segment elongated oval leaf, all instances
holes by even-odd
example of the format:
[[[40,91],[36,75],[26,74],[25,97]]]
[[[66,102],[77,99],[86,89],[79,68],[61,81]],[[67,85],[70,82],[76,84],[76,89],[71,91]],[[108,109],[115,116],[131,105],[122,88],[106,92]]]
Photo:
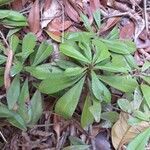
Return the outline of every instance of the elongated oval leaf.
[[[55,108],[55,112],[59,114],[60,115],[61,115],[65,118],[70,118],[73,114],[75,110],[79,100],[82,90],[85,78],[84,76],[80,81],[77,82],[79,83],[77,83],[68,91],[60,98],[56,104]]]
[[[63,149],[64,150],[89,150],[89,147],[91,146],[87,145],[71,145],[73,146],[69,146]]]
[[[31,100],[31,110],[30,108],[31,120],[30,118],[29,124],[32,125],[36,123],[37,123],[37,122],[41,116],[42,114],[43,108],[42,104],[42,100],[41,93],[38,91],[36,91],[33,96]]]
[[[50,46],[47,42],[43,42],[40,46],[38,50],[34,59],[34,61],[32,65],[35,66],[39,64],[44,60],[49,57],[49,56],[52,52],[52,48],[53,49],[51,45]]]
[[[96,75],[93,71],[91,75],[92,79],[92,90],[95,97],[99,100],[107,102],[107,103],[111,101],[111,95],[109,91],[103,83],[99,80],[97,75]]]
[[[138,85],[137,81],[135,81],[137,80],[128,75],[122,75],[124,76],[117,75],[113,75],[115,76],[98,76],[101,78],[99,79],[111,86],[121,91],[126,92],[133,92]]]
[[[146,85],[147,84],[142,84],[141,87],[142,92],[144,96],[146,102],[150,109],[150,86]]]
[[[16,76],[13,80],[6,94],[6,95],[8,106],[9,109],[13,109],[13,108],[15,105],[18,99],[20,92],[20,81],[19,76]]]
[[[89,108],[92,104],[91,101],[92,103],[91,98],[91,96],[88,94],[86,98],[82,112],[81,119],[81,126],[84,128],[88,127],[89,125],[93,123],[94,119],[93,115],[91,113],[89,110]]]
[[[83,62],[88,63],[90,62],[87,58],[78,51],[71,45],[68,44],[68,43],[64,43],[60,45],[60,48],[61,52],[67,56],[74,58]]]
[[[55,93],[68,87],[72,85],[78,81],[81,77],[83,75],[79,75],[74,77],[69,77],[67,76],[63,73],[51,73],[48,78],[42,81],[39,87],[39,90],[44,93],[49,94]]]

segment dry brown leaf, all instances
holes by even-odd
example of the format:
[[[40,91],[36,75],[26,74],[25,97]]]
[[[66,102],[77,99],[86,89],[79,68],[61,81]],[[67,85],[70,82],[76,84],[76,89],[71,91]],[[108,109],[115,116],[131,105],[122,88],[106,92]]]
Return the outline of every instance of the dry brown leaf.
[[[65,9],[65,12],[70,18],[71,19],[75,22],[79,23],[80,22],[80,18],[77,12],[71,5],[68,0],[63,0]]]
[[[10,86],[11,81],[10,76],[10,72],[12,64],[13,58],[13,52],[10,48],[10,50],[8,50],[7,55],[7,59],[4,73],[4,85],[6,90],[8,90],[8,89]]]
[[[39,4],[39,0],[36,0],[32,6],[31,10],[30,11],[28,19],[30,31],[36,34],[40,29],[40,11]]]
[[[92,12],[96,11],[96,9],[100,8],[100,1],[98,0],[90,0],[90,7],[92,11]]]
[[[125,25],[121,28],[120,33],[120,38],[123,39],[129,39],[133,38],[135,27],[133,22],[129,21],[127,21]]]
[[[23,8],[23,5],[21,0],[14,0],[11,4],[12,9],[19,11],[20,10]]]
[[[150,126],[148,122],[144,122],[144,121],[138,124],[139,125],[132,126],[128,125],[128,123],[127,122],[129,117],[128,114],[121,112],[119,118],[119,119],[114,125],[112,128],[111,133],[112,141],[114,148],[120,150],[122,146],[122,145],[126,144],[138,134],[148,127],[150,127]]]
[[[41,26],[42,28],[47,27],[48,24],[55,18],[59,16],[60,16],[61,12],[61,8],[59,4],[56,0],[52,0],[51,4],[49,8],[48,10],[47,8],[46,12],[45,10],[41,17],[42,22],[41,20]]]
[[[44,11],[47,11],[51,5],[52,1],[53,0],[45,0],[44,7]]]
[[[111,17],[113,18],[109,18],[106,23],[107,24],[102,24],[104,25],[100,28],[99,33],[101,34],[107,31],[113,27],[120,21],[120,17]]]
[[[62,21],[62,18],[60,17],[58,18],[56,18],[53,20],[48,24],[48,29],[47,27],[48,31],[63,31],[69,28],[73,23],[71,21],[67,20]]]

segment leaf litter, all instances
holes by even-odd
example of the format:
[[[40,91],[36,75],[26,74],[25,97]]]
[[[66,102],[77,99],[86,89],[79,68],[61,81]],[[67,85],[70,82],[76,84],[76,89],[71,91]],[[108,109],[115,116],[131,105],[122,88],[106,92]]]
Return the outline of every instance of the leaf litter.
[[[92,14],[96,9],[100,9],[102,16],[102,26],[99,28],[98,33],[103,36],[115,26],[119,26],[119,35],[121,39],[133,39],[137,45],[137,50],[134,55],[138,65],[142,66],[146,60],[150,61],[150,38],[149,33],[150,25],[148,24],[150,19],[149,2],[144,1],[144,3],[140,0],[120,0],[116,1],[110,0],[101,1],[97,0],[76,0],[44,0],[38,0],[34,1],[30,0],[14,0],[11,4],[6,6],[10,9],[17,10],[23,12],[28,19],[29,26],[17,33],[21,38],[27,32],[31,31],[41,38],[43,40],[52,40],[57,46],[66,32],[85,31],[80,16],[81,12],[87,15],[90,23],[94,22]],[[37,124],[32,126],[33,128],[25,132],[18,131],[17,129],[4,122],[1,127],[1,132],[9,143],[2,143],[2,147],[6,149],[55,149],[56,146],[58,150],[70,145],[69,137],[71,135],[79,139],[74,141],[84,150],[84,145],[95,148],[96,150],[105,149],[112,149],[112,147],[120,149],[133,139],[137,135],[146,128],[149,127],[149,123],[145,122],[141,122],[138,126],[129,126],[127,122],[129,114],[121,112],[120,115],[119,120],[110,128],[102,130],[101,124],[95,123],[92,127],[94,135],[88,130],[83,130],[80,126],[79,121],[80,107],[76,109],[79,114],[75,114],[75,119],[65,120],[62,117],[58,116],[52,112],[54,103],[55,99],[55,95],[49,102],[49,97],[45,96],[44,104],[51,106],[44,110],[42,116]],[[13,54],[10,49],[7,54],[7,61],[5,67],[5,73],[4,78],[5,88],[8,89],[11,83],[10,71],[13,59]],[[6,29],[2,26],[1,31],[6,34]],[[1,94],[4,94],[4,89],[2,89]],[[42,31],[45,31],[49,34],[47,35]],[[91,143],[92,139],[94,139],[94,143]]]

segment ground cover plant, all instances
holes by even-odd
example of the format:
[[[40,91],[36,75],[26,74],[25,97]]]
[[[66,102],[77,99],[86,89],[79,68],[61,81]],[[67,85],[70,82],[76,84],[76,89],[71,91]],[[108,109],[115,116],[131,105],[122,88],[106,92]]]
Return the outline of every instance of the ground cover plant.
[[[74,149],[89,150],[119,149],[136,150],[143,150],[149,148],[150,129],[150,84],[149,39],[148,34],[146,37],[147,23],[142,27],[142,18],[136,11],[143,7],[145,11],[147,3],[138,3],[133,6],[131,1],[125,6],[134,12],[135,17],[129,13],[120,13],[117,17],[113,9],[117,7],[100,1],[99,0],[83,2],[80,1],[76,2],[63,0],[59,1],[39,0],[32,1],[28,0],[24,1],[12,0],[2,0],[0,3],[0,71],[0,120],[1,124],[0,131],[0,137],[3,142],[0,142],[0,147],[4,149],[57,149],[70,150]],[[113,4],[120,5],[119,0]],[[134,19],[135,27],[131,25]],[[130,26],[126,25],[125,22],[129,22]]]

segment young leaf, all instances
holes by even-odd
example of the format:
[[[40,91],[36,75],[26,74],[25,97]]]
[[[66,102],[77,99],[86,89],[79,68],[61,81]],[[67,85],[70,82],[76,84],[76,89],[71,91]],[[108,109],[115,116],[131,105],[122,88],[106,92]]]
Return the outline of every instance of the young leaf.
[[[118,27],[114,27],[110,33],[108,34],[107,39],[116,40],[114,39],[119,39],[119,31]]]
[[[15,53],[17,49],[17,47],[19,43],[19,39],[16,35],[12,35],[9,39],[10,48],[12,49],[13,53]]]
[[[142,72],[146,71],[149,67],[150,69],[150,62],[149,61],[145,61],[144,65],[142,67]]]
[[[61,115],[65,118],[70,118],[73,114],[75,110],[79,100],[82,90],[85,78],[84,76],[80,81],[77,82],[79,83],[77,83],[68,91],[60,98],[56,104],[55,108],[55,112]]]
[[[119,99],[117,102],[120,108],[125,112],[131,113],[132,111],[132,105],[130,103],[127,99]]]
[[[144,115],[146,114],[141,111],[137,110],[133,113],[133,117],[134,116],[141,120],[146,121],[150,121],[150,115]]]
[[[26,35],[25,36],[23,39],[22,46],[22,51],[21,55],[24,61],[31,53],[32,53],[34,48],[36,44],[36,38],[34,34],[33,33],[29,33]]]
[[[89,110],[93,116],[96,122],[100,122],[101,114],[101,102],[96,99],[93,97],[92,96],[93,102],[93,106],[92,104],[89,108]]]
[[[22,130],[26,130],[25,131],[27,130],[26,125],[23,119],[19,114],[12,112],[13,116],[11,118],[7,118],[7,119],[12,125],[17,127],[18,128]]]
[[[3,56],[5,55],[0,55],[0,65],[6,62],[7,57]]]
[[[92,29],[91,25],[87,16],[83,14],[81,14],[80,17],[82,21],[83,22],[85,27],[88,31],[92,31]]]
[[[31,116],[31,120],[30,118],[29,124],[32,125],[36,123],[37,123],[37,122],[41,116],[42,114],[43,109],[42,105],[42,101],[41,94],[39,91],[36,91],[33,96],[31,100],[31,106],[30,111],[29,109]]]
[[[103,112],[101,115],[101,119],[108,121],[110,121],[112,123],[118,122],[117,121],[119,117],[119,114],[117,112],[113,111],[108,111],[110,112]]]
[[[93,39],[95,40],[92,40],[92,45],[93,43],[96,49],[95,55],[93,57],[93,62],[96,64],[106,59],[110,58],[110,54],[111,55],[109,51],[108,52],[108,48],[104,43],[97,39]]]
[[[61,52],[67,56],[71,57],[86,63],[87,63],[91,62],[83,55],[71,45],[68,44],[68,43],[64,43],[60,45],[60,48]]]
[[[104,101],[108,103],[111,101],[111,95],[109,91],[103,83],[98,79],[97,75],[93,72],[91,73],[92,81],[92,90],[95,97],[99,100]]]
[[[150,137],[150,128],[146,128],[148,129],[144,129],[146,130],[144,131],[137,136],[131,141],[127,147],[127,150],[144,150],[147,143]]]
[[[111,86],[121,91],[126,92],[133,92],[134,90],[138,85],[137,81],[135,79],[128,75],[121,75],[123,76],[118,75],[115,75],[111,76],[98,76],[101,78],[99,79]]]
[[[82,111],[81,120],[81,125],[83,128],[87,128],[90,124],[92,124],[94,120],[93,116],[89,110],[89,107],[92,105],[91,102],[92,104],[91,97],[88,93],[84,104],[84,106]]]
[[[22,63],[19,61],[15,61],[13,67],[12,65],[11,72],[10,73],[12,77],[18,74],[22,71],[23,67]]]
[[[51,73],[48,78],[42,81],[39,87],[39,90],[44,93],[50,94],[55,93],[64,89],[71,86],[78,81],[81,77],[81,75],[80,75],[73,77],[69,77],[65,75],[67,74],[63,73]]]
[[[0,117],[3,118],[8,118],[13,116],[11,111],[4,105],[0,105]]]
[[[6,95],[8,106],[9,109],[13,109],[13,108],[15,105],[18,99],[20,92],[20,81],[19,76],[16,76],[13,80],[6,94]]]
[[[142,79],[149,84],[150,84],[150,76],[141,76]]]
[[[146,102],[150,109],[150,86],[146,85],[147,84],[142,84],[141,87],[142,92],[144,96],[144,98]]]
[[[100,28],[101,24],[101,14],[100,9],[98,9],[93,13],[94,21],[95,21],[97,26],[98,26],[98,30]]]
[[[28,80],[26,79],[21,90],[18,101],[18,107],[19,105],[18,110],[18,112],[25,121],[29,120],[28,119],[27,110],[26,104],[25,103],[29,101],[29,93]]]
[[[38,50],[34,59],[34,61],[32,65],[35,66],[39,64],[48,57],[49,57],[49,56],[52,52],[53,47],[46,42],[43,42],[40,46]]]

